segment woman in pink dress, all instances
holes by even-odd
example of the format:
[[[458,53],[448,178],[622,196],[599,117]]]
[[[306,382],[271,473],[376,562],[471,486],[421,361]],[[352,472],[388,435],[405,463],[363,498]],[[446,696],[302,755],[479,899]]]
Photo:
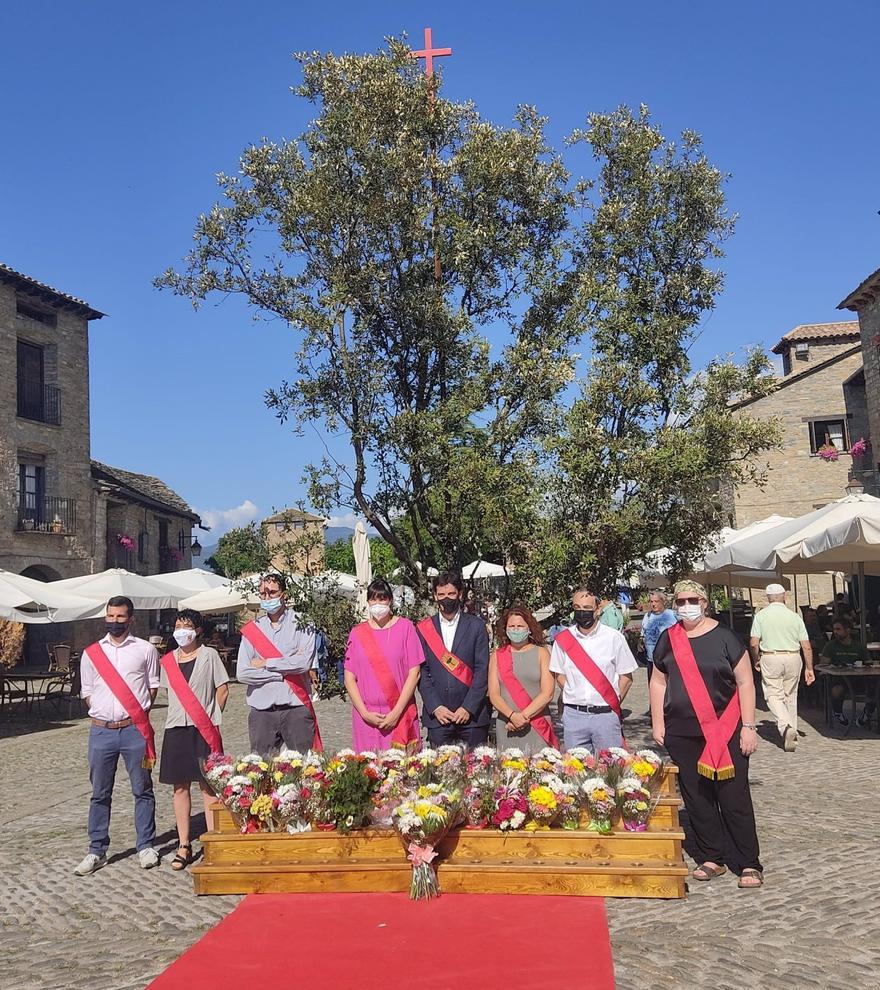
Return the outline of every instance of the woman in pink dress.
[[[393,597],[390,585],[382,579],[376,579],[367,588],[369,619],[354,627],[348,639],[344,667],[345,686],[352,703],[353,748],[357,751],[371,750],[376,751],[420,742],[420,730],[414,698],[424,654],[414,625],[408,619],[392,614]]]

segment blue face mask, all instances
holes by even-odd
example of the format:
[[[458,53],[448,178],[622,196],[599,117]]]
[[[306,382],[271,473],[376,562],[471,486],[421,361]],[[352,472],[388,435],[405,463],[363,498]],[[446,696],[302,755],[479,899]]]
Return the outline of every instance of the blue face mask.
[[[277,611],[282,607],[282,601],[278,598],[271,598],[267,599],[261,599],[260,604],[261,608],[268,613],[273,613]]]
[[[528,639],[530,634],[529,629],[525,629],[517,627],[509,627],[505,629],[507,637],[511,643],[518,645],[523,643]]]

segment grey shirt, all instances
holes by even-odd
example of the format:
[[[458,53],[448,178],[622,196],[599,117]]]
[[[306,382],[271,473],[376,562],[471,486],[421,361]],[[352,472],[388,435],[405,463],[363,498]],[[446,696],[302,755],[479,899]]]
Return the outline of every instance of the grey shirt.
[[[272,642],[282,655],[279,659],[269,660],[264,668],[251,667],[251,660],[258,655],[246,638],[242,637],[238,655],[236,673],[237,680],[247,685],[247,704],[254,709],[267,709],[275,705],[301,705],[300,701],[283,679],[284,672],[305,673],[310,670],[316,653],[316,638],[313,630],[299,627],[296,614],[287,608],[276,625],[272,624],[269,616],[264,614],[256,620],[257,626]],[[310,693],[310,681],[307,675],[301,680],[304,686]]]
[[[191,662],[193,666],[188,683],[196,697],[205,709],[212,723],[216,725],[221,725],[222,712],[216,702],[216,688],[229,682],[229,677],[218,652],[211,647],[201,646]],[[165,670],[160,668],[160,687],[168,690],[168,711],[165,725],[166,729],[175,727],[190,726],[194,724],[188,716],[174,691],[170,688]],[[179,658],[179,651],[175,651],[175,656]]]

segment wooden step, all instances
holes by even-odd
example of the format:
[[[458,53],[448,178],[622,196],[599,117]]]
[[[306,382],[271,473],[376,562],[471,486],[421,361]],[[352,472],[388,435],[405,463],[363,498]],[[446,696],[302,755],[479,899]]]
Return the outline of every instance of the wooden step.
[[[562,894],[604,896],[683,897],[687,868],[671,860],[645,859],[627,862],[570,864],[559,861],[504,863],[440,863],[438,873],[441,888],[447,892],[474,893]],[[407,861],[389,860],[358,864],[356,870],[348,863],[250,865],[246,867],[198,865],[191,870],[197,895],[278,892],[389,892],[410,890],[411,868]]]

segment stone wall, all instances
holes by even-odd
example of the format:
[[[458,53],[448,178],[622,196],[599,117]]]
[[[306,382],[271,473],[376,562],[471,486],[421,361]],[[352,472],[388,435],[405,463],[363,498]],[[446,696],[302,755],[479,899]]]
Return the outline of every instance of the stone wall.
[[[105,567],[119,567],[142,574],[155,574],[168,571],[189,569],[192,565],[191,547],[192,537],[192,523],[190,519],[167,512],[161,512],[132,501],[121,501],[119,495],[100,495],[99,500],[103,505],[102,514],[106,521],[102,532],[96,534],[104,555],[104,561],[97,571]],[[160,520],[167,521],[168,549],[178,551],[180,530],[184,535],[184,547],[179,561],[174,561],[169,556],[160,554]],[[135,548],[129,552],[119,542],[119,535],[131,537]],[[143,533],[147,539],[141,539]]]
[[[39,308],[55,315],[55,327],[17,312],[17,294],[13,286],[0,283],[0,567],[16,572],[35,567],[43,577],[69,577],[90,571],[94,534],[90,462],[88,363],[88,323],[83,317],[39,304]],[[17,343],[21,339],[44,348],[44,383],[60,390],[60,425],[18,417]],[[75,501],[75,525],[71,533],[52,518],[41,524],[44,531],[19,529],[17,511],[19,480],[19,463],[23,460],[43,466],[45,474],[45,496]]]
[[[811,452],[808,420],[847,415],[851,440],[862,434],[853,432],[866,420],[865,391],[855,384],[844,390],[843,383],[857,373],[863,364],[861,354],[855,353],[822,370],[794,378],[768,396],[742,407],[735,414],[777,419],[782,427],[781,444],[762,459],[767,473],[764,486],[738,486],[734,495],[735,527],[740,528],[775,513],[787,516],[799,516],[844,496],[852,461],[850,453],[841,453],[838,462],[826,462]],[[832,595],[832,580],[823,574],[797,578],[797,603],[803,606],[809,598],[814,604],[830,601]],[[789,604],[795,604],[794,593]]]
[[[880,297],[859,311],[861,331],[862,355],[864,366],[870,437],[872,441],[872,467],[880,472],[880,342]]]
[[[806,341],[809,345],[809,349],[805,358],[796,356],[796,347],[797,341],[786,342],[787,346],[783,350],[783,366],[788,369],[787,374],[798,374],[809,367],[823,362],[850,349],[858,343],[858,337],[859,327],[857,321],[852,321],[852,338],[848,340],[838,340],[824,341],[820,339],[813,341]]]

